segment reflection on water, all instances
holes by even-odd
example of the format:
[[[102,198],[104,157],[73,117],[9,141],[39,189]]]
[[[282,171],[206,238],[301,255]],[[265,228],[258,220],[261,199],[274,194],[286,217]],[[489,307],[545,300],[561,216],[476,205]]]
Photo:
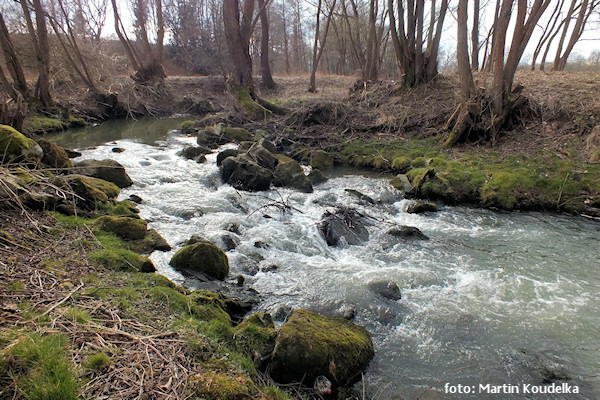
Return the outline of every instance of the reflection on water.
[[[97,125],[71,129],[61,133],[52,135],[48,135],[48,139],[62,146],[69,148],[83,148],[94,147],[108,142],[126,139],[133,140],[149,145],[154,145],[157,141],[165,138],[170,130],[179,128],[181,122],[189,118],[182,117],[170,118],[156,118],[147,117],[137,120],[109,120]]]

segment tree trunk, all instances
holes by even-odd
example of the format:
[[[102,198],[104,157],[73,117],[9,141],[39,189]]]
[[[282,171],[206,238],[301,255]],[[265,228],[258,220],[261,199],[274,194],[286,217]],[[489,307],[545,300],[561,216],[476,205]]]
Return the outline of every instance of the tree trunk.
[[[2,14],[0,12],[0,47],[2,48],[4,59],[11,77],[17,90],[22,94],[24,98],[28,98],[30,94],[24,73],[15,48],[12,42]]]
[[[269,23],[267,11],[267,4],[265,4],[265,0],[257,0],[260,13],[261,29],[261,70],[262,82],[265,87],[271,89],[275,87],[275,83],[272,76],[269,59],[270,46],[269,39],[270,41],[269,30]]]
[[[460,0],[458,7],[458,15],[457,50],[457,56],[458,70],[460,82],[461,93],[463,101],[467,101],[475,91],[471,68],[469,66],[468,41],[467,26],[468,12],[467,14],[468,0]]]
[[[473,24],[471,38],[472,51],[471,52],[471,65],[472,71],[479,71],[479,27],[480,5],[480,0],[474,0],[473,5]]]

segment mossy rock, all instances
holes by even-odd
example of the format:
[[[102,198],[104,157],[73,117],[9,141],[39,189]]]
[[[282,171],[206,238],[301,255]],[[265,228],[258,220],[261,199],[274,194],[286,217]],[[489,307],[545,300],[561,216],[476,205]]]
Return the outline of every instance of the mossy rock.
[[[233,337],[237,348],[248,356],[251,357],[256,368],[260,369],[264,368],[274,349],[277,333],[273,319],[271,315],[267,313],[258,313],[247,318],[234,328],[234,333]]]
[[[222,163],[226,158],[231,157],[236,157],[242,153],[240,150],[236,149],[226,149],[217,154],[216,162],[217,166],[221,166]]]
[[[333,168],[333,159],[330,154],[322,150],[316,150],[311,152],[310,159],[310,164],[312,168],[323,170]]]
[[[74,174],[64,176],[64,185],[63,189],[72,190],[75,194],[83,199],[83,202],[88,204],[93,203],[104,202],[110,199],[116,198],[120,194],[120,189],[114,184],[101,179]]]
[[[140,253],[150,253],[155,250],[160,251],[166,252],[171,250],[171,247],[167,241],[154,229],[149,229],[146,233],[145,237],[142,240],[137,242],[142,246],[134,249]]]
[[[213,244],[205,242],[200,242],[191,245],[185,246],[176,253],[170,260],[170,265],[179,270],[187,270],[200,272],[208,277],[220,280],[224,280],[229,271],[229,265],[227,256],[223,251]]]
[[[44,153],[41,147],[33,140],[27,137],[13,128],[7,125],[0,125],[0,164],[15,163],[29,163],[36,164],[42,160]]]
[[[79,174],[105,180],[105,181],[112,182],[120,188],[130,187],[133,183],[133,182],[121,164],[114,160],[110,159],[105,159],[103,160],[85,160],[75,164],[75,169]]]
[[[305,310],[296,310],[280,329],[277,338],[270,366],[271,376],[278,382],[284,383],[291,382],[302,382],[308,386],[312,386],[316,377],[323,374],[331,381],[343,386],[359,379],[361,373],[374,355],[373,345],[370,335],[365,328],[354,324],[346,319],[325,317]]]
[[[45,139],[38,139],[37,143],[42,149],[44,154],[41,160],[41,162],[52,168],[56,168],[60,169],[72,167],[73,164],[64,148]]]
[[[95,224],[99,229],[116,234],[119,237],[123,239],[133,240],[144,239],[147,233],[147,222],[142,219],[136,218],[124,217],[102,216],[96,220]]]
[[[232,141],[237,142],[252,140],[254,137],[247,129],[238,127],[233,127],[223,126],[221,130],[221,134],[226,138]]]
[[[285,186],[294,188],[305,193],[312,193],[313,191],[312,183],[304,173],[302,168],[296,160],[291,160],[284,163],[280,163],[275,167],[273,182],[275,186]]]

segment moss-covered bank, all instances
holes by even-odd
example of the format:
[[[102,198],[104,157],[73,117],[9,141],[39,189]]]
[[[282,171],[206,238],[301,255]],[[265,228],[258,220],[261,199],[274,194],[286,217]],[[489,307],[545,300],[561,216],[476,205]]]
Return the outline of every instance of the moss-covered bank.
[[[540,210],[596,216],[600,216],[600,164],[578,159],[568,153],[558,155],[553,152],[540,150],[537,157],[521,155],[503,157],[489,147],[479,147],[471,150],[446,152],[441,150],[443,136],[430,138],[395,141],[371,140],[353,140],[344,144],[338,162],[363,167],[374,168],[399,174],[406,174],[412,186],[409,195],[434,200],[439,200],[451,205],[466,204],[506,210]],[[406,190],[399,179],[392,183],[400,190]]]

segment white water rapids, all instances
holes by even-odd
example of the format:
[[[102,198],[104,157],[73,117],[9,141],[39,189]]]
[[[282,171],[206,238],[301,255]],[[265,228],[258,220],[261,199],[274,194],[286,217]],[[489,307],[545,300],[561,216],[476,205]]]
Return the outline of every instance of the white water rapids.
[[[388,179],[340,171],[308,195],[287,188],[263,193],[239,192],[221,181],[214,153],[202,165],[175,155],[194,140],[172,131],[154,146],[127,139],[83,151],[83,158],[112,158],[123,164],[136,184],[122,191],[121,199],[133,194],[142,197],[141,216],[175,248],[169,253],[154,252],[151,257],[160,273],[182,284],[184,278],[168,266],[169,259],[190,235],[199,235],[219,245],[226,234],[239,243],[235,249],[227,251],[231,267],[230,276],[245,275],[246,284],[256,289],[264,299],[257,309],[273,313],[286,308],[306,308],[324,313],[352,308],[356,313],[354,321],[372,332],[376,354],[365,375],[366,392],[377,399],[488,398],[600,398],[600,225],[578,218],[538,213],[503,213],[460,207],[442,207],[438,213],[418,215],[404,213],[406,200],[387,183]],[[368,228],[371,239],[364,245],[328,247],[316,228],[323,213],[337,205],[348,205],[376,219]],[[580,395],[494,395],[482,393],[470,396],[445,394],[444,384],[543,385],[544,379],[578,385]],[[416,226],[431,239],[427,241],[393,240],[384,234],[392,225]],[[401,286],[402,300],[394,301],[381,298],[368,289],[368,282],[391,281]],[[354,189],[376,200],[376,204],[363,203],[344,189]],[[228,231],[231,224],[239,224],[239,235]],[[293,206],[283,214],[275,204]],[[126,149],[123,153],[110,152],[116,146]],[[268,245],[264,248],[254,246],[257,241]]]

